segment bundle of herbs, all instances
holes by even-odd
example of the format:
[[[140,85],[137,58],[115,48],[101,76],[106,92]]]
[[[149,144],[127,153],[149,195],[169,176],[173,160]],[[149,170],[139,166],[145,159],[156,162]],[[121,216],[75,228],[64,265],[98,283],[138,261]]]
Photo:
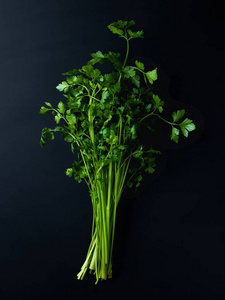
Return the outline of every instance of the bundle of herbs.
[[[178,143],[180,133],[185,137],[196,128],[191,119],[184,118],[185,113],[184,109],[173,112],[170,121],[162,117],[164,102],[154,93],[153,85],[157,78],[157,68],[146,71],[143,62],[136,61],[134,66],[127,65],[129,51],[130,39],[143,38],[143,31],[133,31],[129,28],[136,23],[132,21],[124,21],[120,20],[107,26],[111,32],[126,40],[127,51],[124,61],[120,62],[120,53],[109,52],[104,55],[101,51],[91,54],[92,59],[79,69],[74,69],[62,74],[67,78],[56,87],[66,99],[65,103],[61,100],[55,108],[48,101],[40,110],[41,114],[52,113],[57,124],[55,128],[43,128],[40,143],[41,147],[45,146],[47,140],[53,140],[55,132],[61,132],[63,139],[71,145],[71,151],[75,154],[75,159],[71,167],[66,170],[66,175],[74,178],[77,182],[85,181],[89,189],[93,210],[93,219],[90,245],[85,260],[77,277],[82,280],[87,271],[96,275],[96,282],[112,277],[112,261],[117,207],[125,188],[138,187],[141,183],[144,172],[153,173],[156,166],[156,156],[161,153],[156,149],[150,148],[146,149],[140,138],[140,129],[146,127],[153,131],[158,128],[152,128],[150,120],[159,118],[171,127],[171,140]],[[100,69],[93,67],[97,64],[108,64],[113,69],[111,73],[102,74]]]

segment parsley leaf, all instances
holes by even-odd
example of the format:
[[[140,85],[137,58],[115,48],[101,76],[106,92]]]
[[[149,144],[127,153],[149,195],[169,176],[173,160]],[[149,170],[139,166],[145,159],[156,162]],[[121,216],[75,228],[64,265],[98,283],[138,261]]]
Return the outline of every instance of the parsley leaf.
[[[65,81],[63,81],[63,82],[59,84],[56,88],[60,91],[64,91],[64,89],[68,87],[68,83]]]
[[[172,140],[176,143],[178,143],[179,137],[179,131],[180,133],[179,129],[175,128],[177,127],[172,126],[171,140]]]
[[[135,63],[137,67],[138,68],[143,71],[144,71],[144,64],[143,63],[136,60]]]
[[[153,84],[154,81],[157,80],[157,68],[153,69],[155,70],[149,71],[146,73],[145,73],[148,80],[150,84]]]
[[[173,112],[172,115],[173,121],[176,122],[180,120],[184,115],[185,114],[185,110],[183,109],[181,110],[176,111],[178,112]]]
[[[113,32],[111,33],[117,34],[121,37],[125,36],[124,35],[124,31],[123,30],[116,27],[112,25],[108,25],[108,28]]]
[[[186,137],[188,137],[188,133],[196,129],[196,127],[192,120],[191,120],[187,118],[183,121],[183,122],[179,124],[179,125],[181,129],[182,134]]]

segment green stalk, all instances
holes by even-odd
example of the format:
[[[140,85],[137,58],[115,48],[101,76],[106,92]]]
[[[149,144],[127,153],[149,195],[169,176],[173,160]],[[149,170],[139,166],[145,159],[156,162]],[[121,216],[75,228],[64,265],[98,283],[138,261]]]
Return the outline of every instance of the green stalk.
[[[84,263],[81,268],[81,271],[77,274],[77,278],[79,279],[83,279],[83,277],[84,277],[89,266],[90,258],[91,260],[91,255],[93,254],[93,250],[95,246],[96,241],[95,236],[96,235],[94,235],[90,244],[86,258],[85,262]]]
[[[111,239],[112,234],[111,232],[112,228],[111,221],[111,207],[113,206],[112,195],[113,177],[113,164],[112,161],[109,165],[108,176],[108,196],[106,209],[107,223],[106,221],[108,233],[108,241],[107,239],[108,245],[108,250],[109,248],[107,255],[108,253],[108,275],[111,279],[112,275],[112,268],[111,253],[113,246],[113,242]]]
[[[104,238],[103,236],[104,253],[104,261],[107,265],[107,253],[108,249],[107,240],[107,236],[106,219],[106,193],[103,193],[104,186],[105,184],[104,171],[102,171],[102,182],[100,182],[101,199],[102,211],[102,218],[103,232]]]
[[[112,267],[112,258],[113,248],[114,240],[115,232],[116,216],[116,212],[117,206],[116,202],[114,202],[113,211],[112,226],[111,244],[110,253],[110,262]]]
[[[107,205],[108,209],[110,207],[110,203],[111,197],[113,180],[112,171],[112,167],[113,165],[111,161],[109,165],[108,176],[108,194]]]
[[[127,48],[125,59],[123,65],[123,69],[125,66],[128,58],[129,52],[129,40],[126,36]]]
[[[110,163],[107,169],[102,169],[100,180],[95,181],[97,185],[96,188],[98,199],[95,199],[95,192],[92,193],[92,198],[94,219],[92,231],[93,233],[91,243],[89,247],[86,259],[78,275],[78,279],[83,279],[89,267],[90,271],[95,271],[96,279],[96,285],[100,279],[105,280],[112,277],[112,258],[116,220],[116,212],[118,203],[121,196],[121,190],[124,184],[124,175],[126,178],[126,172],[129,164],[123,165],[122,169],[120,168],[122,155],[118,163]]]

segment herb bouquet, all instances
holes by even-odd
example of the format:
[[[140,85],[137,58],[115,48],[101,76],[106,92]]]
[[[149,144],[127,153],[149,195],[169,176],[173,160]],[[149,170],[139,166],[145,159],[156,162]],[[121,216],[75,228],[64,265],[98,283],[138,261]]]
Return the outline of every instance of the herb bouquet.
[[[58,85],[57,89],[62,92],[66,99],[65,103],[61,100],[55,108],[48,102],[40,110],[41,114],[52,113],[57,125],[54,129],[43,128],[40,143],[43,148],[48,140],[53,140],[55,132],[60,132],[66,142],[70,143],[72,152],[76,158],[71,167],[66,170],[66,174],[79,182],[85,180],[89,189],[93,210],[93,219],[90,245],[85,260],[77,277],[82,280],[87,271],[96,275],[96,282],[112,277],[112,258],[117,208],[125,187],[138,187],[141,183],[143,172],[153,173],[156,165],[156,155],[161,152],[153,148],[145,149],[139,137],[140,129],[145,126],[151,130],[155,130],[152,125],[155,118],[159,118],[171,127],[171,140],[178,144],[180,131],[183,136],[188,137],[189,132],[194,130],[195,126],[191,120],[184,117],[185,111],[184,109],[173,112],[171,120],[167,120],[162,116],[164,102],[153,92],[153,84],[157,79],[157,69],[146,71],[143,63],[136,60],[134,66],[127,65],[129,51],[130,39],[143,38],[143,31],[134,32],[129,28],[136,23],[132,21],[123,21],[119,20],[107,26],[112,32],[125,39],[127,47],[125,59],[121,62],[119,53],[109,52],[104,55],[101,51],[91,54],[92,59],[80,69],[74,69],[61,75],[66,75],[66,80]],[[112,72],[103,75],[100,70],[94,67],[97,64],[109,64],[112,68]]]

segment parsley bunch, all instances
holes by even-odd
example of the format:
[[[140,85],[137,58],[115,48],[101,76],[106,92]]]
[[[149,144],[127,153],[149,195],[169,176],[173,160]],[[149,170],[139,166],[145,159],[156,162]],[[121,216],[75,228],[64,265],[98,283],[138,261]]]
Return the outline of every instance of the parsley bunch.
[[[61,100],[55,108],[48,101],[40,110],[41,114],[52,113],[57,125],[53,128],[43,128],[40,143],[41,147],[45,146],[47,140],[53,140],[56,132],[61,132],[63,139],[71,145],[71,151],[75,154],[75,159],[71,167],[66,170],[66,174],[79,182],[85,180],[89,189],[93,208],[93,219],[91,241],[86,257],[77,278],[82,279],[88,270],[96,275],[96,283],[101,279],[112,278],[112,255],[117,207],[126,186],[138,188],[142,180],[143,172],[153,173],[156,166],[156,155],[160,153],[157,149],[150,148],[146,149],[140,140],[139,135],[141,128],[145,127],[155,131],[151,123],[155,118],[159,118],[171,127],[171,140],[178,143],[180,133],[185,137],[196,128],[191,119],[184,118],[185,113],[184,109],[173,112],[171,121],[162,118],[164,102],[154,93],[153,85],[157,78],[157,68],[153,70],[146,70],[142,62],[136,60],[134,66],[126,65],[129,53],[130,39],[143,38],[143,31],[133,31],[129,28],[136,24],[132,21],[124,21],[120,20],[107,26],[111,32],[126,40],[127,49],[125,59],[121,62],[119,53],[109,52],[104,54],[100,51],[91,54],[92,59],[79,69],[74,69],[63,74],[66,78],[57,87],[66,99],[65,103]],[[111,66],[113,72],[104,74],[94,65],[106,64]]]

